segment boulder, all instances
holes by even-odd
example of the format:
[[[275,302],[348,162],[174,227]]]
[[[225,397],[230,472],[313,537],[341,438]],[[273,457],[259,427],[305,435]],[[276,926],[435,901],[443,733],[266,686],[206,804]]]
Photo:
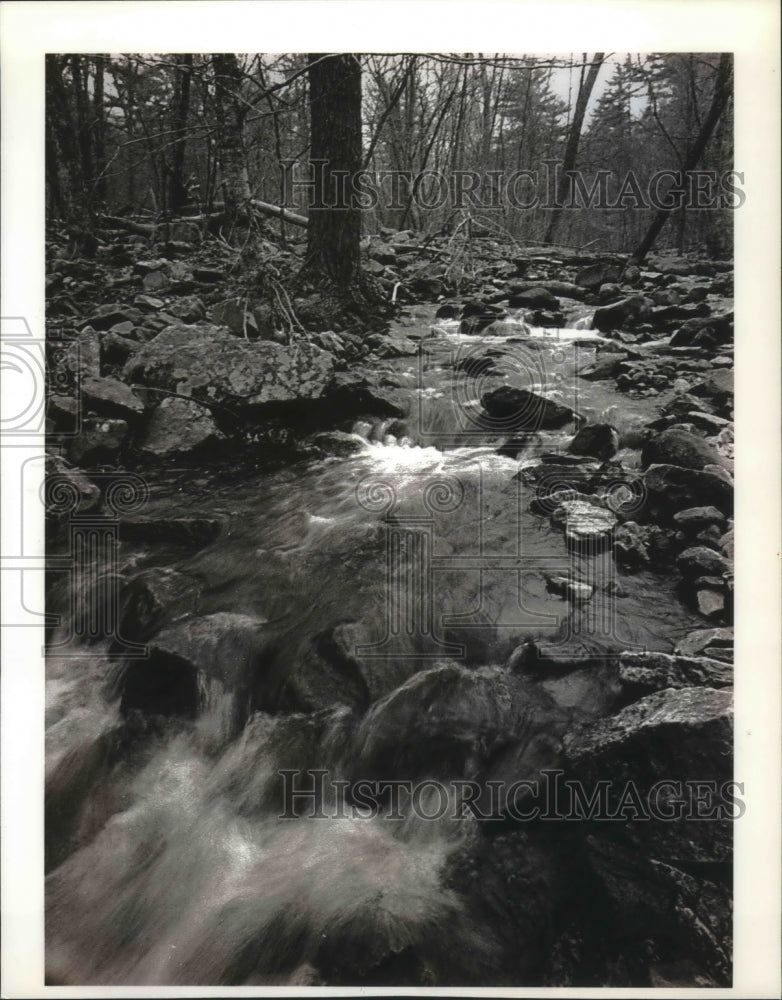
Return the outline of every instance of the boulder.
[[[644,469],[654,464],[667,464],[695,470],[702,470],[709,465],[724,465],[725,459],[712,444],[697,435],[672,427],[648,439],[644,444],[641,454],[641,464]]]
[[[547,588],[550,592],[562,597],[575,603],[583,603],[591,600],[594,593],[594,587],[588,584],[573,580],[569,577],[565,576],[554,575],[547,578]]]
[[[576,275],[575,282],[579,287],[592,291],[597,291],[604,283],[614,283],[621,280],[623,268],[619,263],[600,262],[581,269]]]
[[[703,656],[687,656],[653,652],[623,652],[619,659],[619,678],[626,694],[634,700],[655,691],[671,688],[706,687],[712,688],[731,687],[733,683],[733,664]]]
[[[537,750],[541,738],[549,748],[549,761],[556,760],[557,747],[551,747],[548,736],[562,726],[565,715],[546,694],[525,678],[497,667],[483,667],[472,670],[447,662],[415,674],[401,686],[373,705],[361,721],[356,736],[356,771],[363,777],[370,775],[411,777],[422,776],[445,780],[473,775],[498,749],[512,744],[527,749],[537,769],[541,766]],[[534,777],[524,771],[524,761],[520,754],[515,761],[517,778]]]
[[[692,580],[706,576],[714,576],[718,577],[732,568],[730,561],[712,549],[705,546],[694,546],[682,552],[677,559],[677,566],[685,579]]]
[[[84,398],[87,402],[99,415],[116,416],[131,420],[144,412],[144,404],[126,384],[116,379],[90,376],[86,376],[81,383],[81,390]]]
[[[192,578],[170,567],[158,565],[137,573],[125,586],[120,597],[121,612],[118,633],[125,641],[144,642],[163,626],[195,612],[201,591],[200,585]]]
[[[591,381],[614,379],[620,372],[620,366],[629,358],[626,353],[605,354],[600,353],[594,362],[588,364],[578,371],[578,377]]]
[[[573,410],[568,407],[530,391],[509,386],[501,386],[484,394],[481,398],[481,405],[488,416],[487,427],[494,428],[498,431],[556,429],[563,427],[574,420],[576,416]]]
[[[126,421],[119,419],[108,419],[88,418],[82,421],[79,435],[72,439],[69,446],[69,456],[74,462],[79,463],[87,459],[94,461],[100,461],[114,458],[126,439],[129,429]]]
[[[509,308],[541,309],[555,311],[559,311],[560,303],[556,296],[546,289],[541,287],[536,287],[520,291],[513,291],[509,296]]]
[[[125,366],[124,375],[130,381],[140,381],[152,387],[167,389],[208,402],[238,407],[316,398],[322,394],[333,372],[334,363],[332,355],[303,339],[287,347],[271,341],[247,341],[234,337],[225,327],[172,325],[163,330],[136,353]]]
[[[644,484],[647,494],[649,511],[655,516],[671,521],[674,514],[683,509],[699,505],[712,505],[728,516],[733,510],[733,489],[732,484],[713,472],[694,470],[668,464],[651,465],[644,474]]]
[[[593,329],[603,332],[610,332],[618,329],[641,318],[646,310],[646,300],[643,295],[635,294],[611,304],[599,307],[595,312],[592,325]]]
[[[675,524],[686,534],[695,534],[710,526],[721,528],[726,525],[727,519],[723,513],[712,506],[707,506],[689,508],[675,514],[673,519]]]
[[[72,466],[60,456],[46,455],[44,467],[44,484],[45,512],[47,517],[68,519],[73,513],[85,514],[89,512],[97,512],[102,504],[102,495],[99,487],[90,480],[84,472]]]
[[[601,461],[606,461],[614,456],[619,446],[619,436],[617,431],[612,425],[605,423],[586,425],[579,430],[568,446],[568,451],[573,454],[593,456]]]
[[[166,397],[153,412],[140,445],[140,450],[150,456],[161,457],[177,454],[186,454],[222,439],[223,435],[219,431],[209,410],[205,407],[191,400],[174,397]]]
[[[721,368],[716,370],[705,380],[693,386],[690,391],[693,396],[702,397],[721,403],[732,399],[734,392],[734,376],[732,369]]]
[[[730,651],[731,661],[734,642],[734,632],[732,628],[712,628],[696,630],[690,633],[676,645],[674,653],[686,656],[697,656],[703,654],[715,657],[715,651],[719,649]]]
[[[272,708],[264,701],[264,619],[240,614],[221,612],[207,616],[187,618],[169,625],[147,641],[150,655],[146,659],[128,661],[121,683],[121,711],[126,714],[134,710],[153,715],[179,715],[192,718],[207,712],[214,713],[219,735],[229,736],[238,733],[254,708]]]
[[[614,535],[614,555],[617,563],[623,570],[634,571],[647,567],[650,563],[649,540],[649,530],[632,521],[628,521],[618,526]]]

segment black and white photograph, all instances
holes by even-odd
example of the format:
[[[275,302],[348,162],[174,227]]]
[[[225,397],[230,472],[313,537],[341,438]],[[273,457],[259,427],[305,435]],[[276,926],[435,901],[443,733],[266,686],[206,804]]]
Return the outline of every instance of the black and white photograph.
[[[43,279],[28,310],[4,288],[3,345],[4,415],[3,631],[15,652],[3,661],[4,827],[25,761],[33,818],[4,844],[4,923],[20,908],[19,844],[35,839],[29,891],[40,990],[141,987],[150,997],[169,987],[341,990],[639,989],[774,997],[779,986],[779,408],[778,246],[759,225],[745,259],[746,217],[777,219],[762,178],[778,177],[779,148],[769,127],[766,162],[743,155],[741,86],[747,46],[655,41],[616,46],[617,30],[564,31],[565,45],[526,44],[520,20],[456,44],[418,43],[414,28],[321,45],[306,25],[284,50],[265,41],[263,4],[239,5],[251,20],[228,49],[219,31],[187,49],[148,17],[147,45],[94,45],[101,35],[35,53],[38,158],[31,166],[39,231],[30,256]],[[152,3],[160,14],[219,17],[231,5]],[[779,11],[749,3],[749,26],[778,27]],[[762,151],[768,115],[759,110],[748,148]],[[287,3],[287,18],[305,21],[319,4]],[[755,70],[779,65],[767,42]],[[124,4],[92,4],[105,19]],[[779,103],[772,71],[765,98]],[[17,703],[32,732],[19,734]]]

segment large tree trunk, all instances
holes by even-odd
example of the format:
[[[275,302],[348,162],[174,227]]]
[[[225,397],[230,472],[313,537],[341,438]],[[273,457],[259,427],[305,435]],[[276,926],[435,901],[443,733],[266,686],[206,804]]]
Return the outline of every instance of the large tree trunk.
[[[361,69],[358,57],[349,53],[329,56],[309,55],[309,73],[311,129],[310,157],[316,181],[314,199],[309,215],[308,248],[305,270],[329,278],[340,291],[347,292],[357,285],[360,273],[361,211],[350,199],[351,186],[347,185],[348,199],[341,199],[342,184],[341,177],[355,175],[362,166],[361,104]]]
[[[175,136],[172,164],[169,179],[168,206],[170,214],[178,214],[187,202],[188,196],[184,181],[184,170],[186,143],[186,130],[188,118],[193,61],[193,54],[183,54],[182,63],[177,69],[177,87],[172,118],[172,126]]]
[[[248,204],[251,196],[247,166],[244,152],[243,127],[245,112],[237,96],[240,88],[241,74],[235,54],[213,54],[212,61],[214,66],[218,112],[220,116],[220,143],[219,152],[228,222],[231,227],[238,218],[248,214]]]
[[[568,135],[561,175],[558,182],[557,203],[563,202],[570,188],[571,180],[568,173],[575,168],[586,109],[599,72],[606,54],[598,51],[593,57],[585,80],[582,73],[574,115]],[[553,242],[559,225],[562,209],[558,206],[552,210],[545,238],[546,242]]]
[[[696,168],[727,105],[732,93],[732,54],[722,53],[717,70],[712,100],[708,113],[692,146],[685,161],[682,172],[685,176]],[[631,263],[640,264],[652,248],[674,208],[663,208],[658,211],[642,241],[632,255]]]

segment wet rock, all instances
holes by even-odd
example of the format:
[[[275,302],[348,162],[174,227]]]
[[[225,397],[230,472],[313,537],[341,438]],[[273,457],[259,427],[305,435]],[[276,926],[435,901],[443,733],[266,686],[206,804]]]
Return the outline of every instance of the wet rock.
[[[668,464],[651,465],[644,475],[644,483],[647,493],[650,511],[653,515],[670,521],[678,511],[698,505],[712,505],[727,515],[733,512],[733,485],[720,476],[708,471],[699,471]]]
[[[547,696],[519,675],[494,667],[470,670],[455,664],[445,663],[413,675],[401,686],[373,705],[359,724],[356,740],[357,759],[356,772],[362,775],[403,776],[407,778],[423,775],[444,780],[474,774],[501,746],[524,744],[539,769],[536,746],[565,717]],[[517,761],[518,777],[530,777],[520,756]]]
[[[599,307],[595,312],[593,320],[593,329],[603,332],[610,332],[641,318],[646,309],[646,301],[643,295],[633,295],[614,303]]]
[[[209,410],[194,401],[177,397],[167,397],[154,409],[140,444],[141,451],[151,456],[162,457],[177,454],[187,454],[223,438]]]
[[[79,435],[70,442],[69,449],[69,455],[73,462],[79,463],[87,459],[94,461],[109,460],[114,458],[126,439],[129,429],[126,421],[119,419],[110,419],[88,418],[82,422]]]
[[[125,377],[154,387],[167,389],[205,401],[228,405],[248,406],[299,399],[310,399],[321,395],[333,373],[334,357],[303,339],[287,347],[270,341],[245,341],[233,336],[224,327],[175,325],[167,327],[130,359],[124,370]]]
[[[594,553],[612,544],[614,530],[618,522],[616,515],[611,511],[584,500],[570,500],[561,504],[552,518],[553,523],[564,523],[566,541],[574,547]]]
[[[114,378],[87,376],[81,381],[81,389],[84,399],[99,415],[116,416],[131,420],[141,415],[144,411],[144,404],[126,384]]]
[[[575,454],[592,456],[602,461],[606,461],[614,456],[619,446],[619,436],[616,430],[612,425],[604,423],[583,426],[568,445],[568,452]]]
[[[196,611],[202,587],[192,578],[170,567],[160,566],[144,570],[137,574],[128,582],[121,595],[121,609],[119,634],[125,641],[144,642],[162,627]]]
[[[370,384],[363,380],[347,375],[338,377],[330,381],[323,399],[324,411],[334,423],[368,417],[393,417],[400,418],[405,416],[405,412],[400,394],[389,388],[382,388]]]
[[[133,710],[155,715],[179,715],[192,718],[209,710],[215,715],[215,736],[233,736],[240,730],[255,707],[263,707],[264,619],[245,615],[221,612],[207,616],[187,618],[169,625],[148,641],[149,656],[146,660],[129,661],[122,682],[121,711],[125,714]]]
[[[550,310],[556,312],[560,310],[560,303],[556,296],[546,289],[541,287],[536,287],[519,291],[512,290],[509,296],[509,305],[511,309],[520,308]]]
[[[627,695],[635,700],[652,692],[672,688],[706,687],[711,688],[729,687],[733,685],[733,664],[703,656],[687,656],[653,652],[623,652],[619,659],[619,678]]]
[[[710,548],[703,546],[695,546],[682,551],[677,560],[677,566],[685,579],[694,580],[703,576],[720,576],[731,569],[731,563],[721,555]]]
[[[671,428],[647,440],[642,448],[641,464],[644,469],[654,464],[672,465],[695,470],[703,470],[706,465],[723,465],[724,459],[715,447],[701,437],[676,428]]]
[[[551,576],[547,578],[547,589],[551,592],[575,603],[583,603],[591,600],[594,593],[594,587],[587,584],[575,581],[565,576]]]
[[[304,444],[306,448],[312,448],[321,455],[328,456],[348,457],[365,449],[366,443],[359,435],[340,431],[329,431],[319,433],[307,438]]]
[[[574,420],[575,414],[570,408],[529,391],[508,386],[501,386],[481,396],[481,404],[489,419],[487,426],[494,428],[499,432],[514,430],[526,430],[559,429]]]

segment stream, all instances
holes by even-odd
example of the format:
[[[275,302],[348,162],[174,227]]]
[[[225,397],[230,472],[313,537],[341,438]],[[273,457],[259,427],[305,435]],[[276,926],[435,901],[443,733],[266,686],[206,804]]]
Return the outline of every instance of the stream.
[[[699,622],[678,600],[672,582],[651,572],[621,575],[609,553],[569,550],[562,528],[530,509],[542,456],[565,453],[574,426],[523,435],[515,455],[497,453],[507,435],[481,421],[480,395],[500,383],[526,388],[620,431],[619,460],[631,481],[640,464],[632,433],[654,418],[673,390],[652,398],[623,396],[611,382],[586,382],[574,374],[597,355],[600,337],[579,328],[469,337],[434,317],[434,307],[417,307],[398,323],[396,333],[421,341],[422,354],[382,360],[380,375],[405,403],[405,418],[368,416],[344,428],[345,453],[256,468],[180,466],[144,472],[151,493],[143,515],[153,519],[206,518],[219,521],[220,533],[197,549],[171,540],[121,542],[118,556],[121,579],[158,571],[194,582],[197,616],[242,616],[261,637],[256,665],[260,677],[238,707],[234,682],[201,676],[193,704],[150,717],[141,694],[131,698],[105,642],[47,661],[47,808],[55,818],[47,835],[47,970],[50,984],[315,985],[408,983],[412,985],[533,985],[544,963],[545,928],[566,903],[579,867],[565,835],[503,830],[492,839],[475,818],[424,818],[412,809],[390,821],[388,804],[333,819],[283,818],[280,769],[327,768],[330,779],[527,775],[558,764],[558,736],[577,722],[614,711],[617,691],[608,667],[598,662],[544,676],[520,677],[507,667],[509,655],[528,637],[579,662],[624,649],[667,650]],[[527,708],[512,745],[493,745],[482,758],[459,729],[493,717],[484,692],[503,691]],[[405,698],[431,669],[440,671],[454,697],[420,700],[422,736]],[[551,574],[578,579],[594,588],[592,599],[580,605],[551,590]],[[500,856],[513,856],[517,881],[504,910]],[[338,799],[329,785],[321,799],[329,812]],[[632,491],[618,489],[617,504],[633,503]]]

